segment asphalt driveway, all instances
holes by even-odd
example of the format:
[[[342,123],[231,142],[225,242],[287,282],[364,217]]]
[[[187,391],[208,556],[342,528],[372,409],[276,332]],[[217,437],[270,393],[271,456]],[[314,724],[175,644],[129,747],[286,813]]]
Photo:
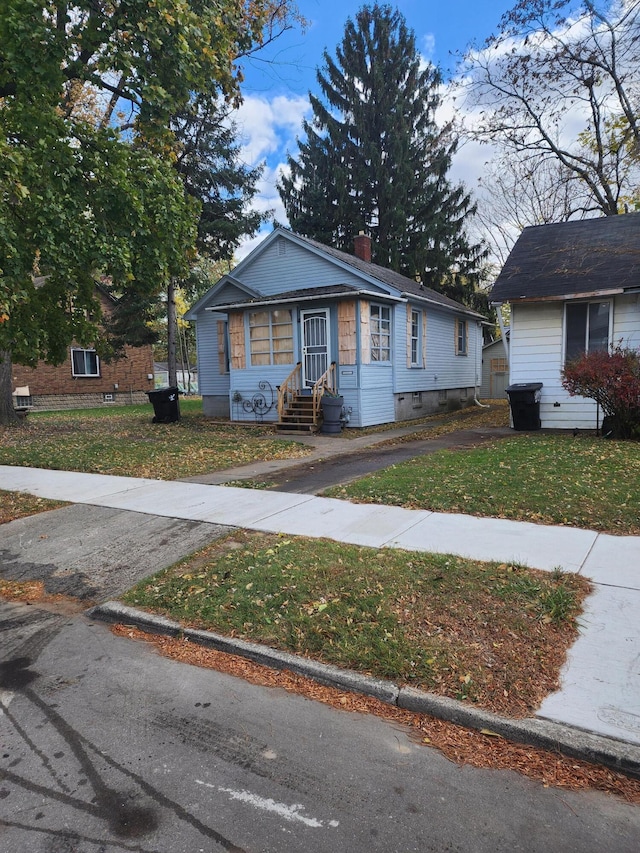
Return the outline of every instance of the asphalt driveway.
[[[218,524],[169,518],[123,510],[80,504],[65,507],[0,525],[0,577],[11,580],[42,580],[48,594],[61,594],[74,597],[86,603],[103,601],[119,595],[140,580],[171,565],[226,532],[228,528]]]

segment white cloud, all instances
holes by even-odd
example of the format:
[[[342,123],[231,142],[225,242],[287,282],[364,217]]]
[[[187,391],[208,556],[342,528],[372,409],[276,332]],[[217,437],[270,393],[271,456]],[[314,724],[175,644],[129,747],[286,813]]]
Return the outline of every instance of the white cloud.
[[[276,187],[280,175],[287,172],[286,154],[297,150],[296,139],[302,132],[302,121],[311,110],[308,97],[288,97],[280,95],[270,99],[263,97],[247,96],[239,109],[234,115],[242,145],[242,158],[251,166],[266,163],[252,207],[262,212],[270,211],[275,219],[283,225],[288,223],[285,209]],[[266,224],[254,238],[244,238],[236,253],[236,259],[241,260],[271,231],[271,224]]]
[[[311,108],[307,97],[294,97],[278,96],[271,100],[261,97],[248,96],[234,115],[243,145],[243,157],[249,164],[254,165],[273,154],[291,146],[300,132],[303,118]]]
[[[434,55],[436,42],[434,33],[426,33],[421,40],[421,52],[426,59],[431,60]]]

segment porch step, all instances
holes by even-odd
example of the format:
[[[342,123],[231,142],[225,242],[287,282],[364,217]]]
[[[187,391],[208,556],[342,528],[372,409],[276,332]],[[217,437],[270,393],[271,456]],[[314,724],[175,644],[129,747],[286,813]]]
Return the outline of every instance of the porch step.
[[[291,409],[295,409],[301,412],[313,412],[313,400],[308,401],[303,399],[297,400],[292,400],[289,404],[287,408]]]
[[[281,421],[276,424],[276,428],[279,433],[294,435],[297,434],[309,434],[317,431],[317,426],[312,423],[306,423]]]
[[[313,400],[311,396],[307,394],[296,394],[289,403],[281,419],[276,425],[278,432],[285,432],[291,434],[308,434],[316,431],[319,425],[314,422],[313,411]]]

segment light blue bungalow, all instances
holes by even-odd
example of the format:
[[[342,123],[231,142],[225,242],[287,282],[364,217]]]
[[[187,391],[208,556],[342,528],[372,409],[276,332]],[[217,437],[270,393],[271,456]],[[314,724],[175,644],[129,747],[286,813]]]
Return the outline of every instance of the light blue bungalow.
[[[205,414],[240,421],[266,420],[276,422],[281,430],[315,430],[322,421],[320,397],[338,395],[343,398],[342,421],[348,427],[363,427],[408,419],[472,404],[481,381],[483,316],[409,278],[371,263],[371,241],[364,233],[356,237],[353,257],[279,227],[204,295],[185,316],[196,325],[199,385]]]

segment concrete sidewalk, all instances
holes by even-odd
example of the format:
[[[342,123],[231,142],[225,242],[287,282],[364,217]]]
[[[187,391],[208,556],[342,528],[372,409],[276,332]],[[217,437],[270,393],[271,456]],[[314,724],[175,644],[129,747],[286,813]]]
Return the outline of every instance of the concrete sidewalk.
[[[520,563],[543,570],[560,569],[579,572],[594,582],[594,593],[589,597],[581,623],[581,635],[571,650],[562,677],[561,689],[544,701],[536,716],[640,747],[640,537],[612,536],[585,530],[373,505],[366,505],[315,496],[188,483],[0,466],[0,489],[23,491],[47,498],[147,514],[264,531],[326,538],[361,545],[456,554],[477,559]]]

